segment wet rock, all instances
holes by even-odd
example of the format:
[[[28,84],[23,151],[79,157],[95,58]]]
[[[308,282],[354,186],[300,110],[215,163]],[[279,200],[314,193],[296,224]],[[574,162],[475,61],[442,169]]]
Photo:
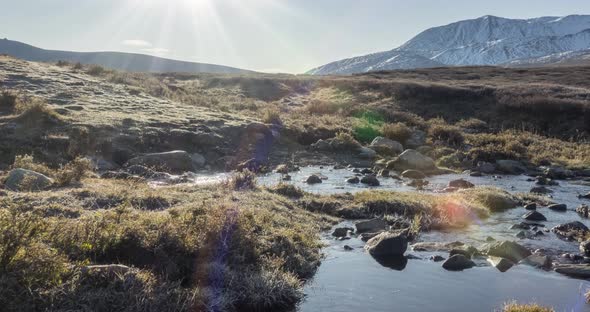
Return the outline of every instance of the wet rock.
[[[306,183],[309,184],[320,184],[322,183],[322,179],[317,175],[311,175],[306,179]]]
[[[586,279],[590,278],[590,265],[586,264],[561,264],[563,265],[558,265],[555,269],[556,272],[567,276],[578,278],[582,278]]]
[[[552,167],[545,168],[544,174],[549,178],[554,179],[565,179],[569,178],[574,177],[574,172],[570,170],[564,168],[560,166],[550,166]]]
[[[388,163],[388,169],[395,169],[401,171],[410,169],[421,170],[421,171],[428,170],[432,170],[436,168],[434,161],[432,158],[425,156],[418,152],[414,150],[409,149],[400,154],[398,158],[394,160],[393,167],[395,168],[390,168]]]
[[[522,231],[521,231],[515,235],[517,238],[522,239],[526,238],[527,236],[526,232]]]
[[[346,180],[347,183],[352,184],[358,184],[360,183],[360,179],[357,177],[351,177]]]
[[[292,176],[291,176],[287,174],[286,174],[282,176],[282,180],[285,181],[290,181],[292,180]]]
[[[370,233],[362,233],[359,235],[360,239],[364,242],[366,242],[376,236],[382,233],[382,231],[378,232]]]
[[[551,267],[551,260],[548,256],[540,254],[535,253],[520,261],[519,264],[529,265],[535,267],[539,268],[548,269]]]
[[[535,236],[539,237],[537,236],[543,236],[545,235],[543,231],[538,230],[538,231],[535,232]]]
[[[481,177],[484,175],[481,172],[477,171],[473,171],[468,174],[472,177]]]
[[[487,259],[489,263],[496,268],[501,272],[505,272],[515,265],[515,263],[508,259],[500,257],[491,257]]]
[[[439,255],[435,255],[430,257],[430,260],[436,262],[440,262],[445,260],[445,258]]]
[[[460,271],[471,268],[475,266],[475,263],[463,255],[461,254],[457,254],[452,256],[443,263],[442,266],[445,269],[451,271]]]
[[[445,251],[449,252],[453,249],[461,248],[465,246],[465,244],[461,242],[442,243],[438,242],[421,242],[411,245],[413,251],[422,252],[445,252]]]
[[[576,208],[576,212],[581,215],[581,216],[585,218],[589,218],[590,211],[590,207],[587,205],[580,205],[580,206]]]
[[[362,184],[366,184],[366,185],[375,187],[380,185],[380,183],[376,176],[372,175],[366,175],[368,176],[364,176],[360,181]]]
[[[371,219],[373,220],[363,221],[357,222],[355,225],[357,234],[358,233],[379,232],[387,229],[388,228],[388,224],[385,220],[381,219]]]
[[[390,171],[387,169],[383,169],[379,171],[378,176],[381,177],[386,177],[384,178],[390,177]]]
[[[589,230],[587,226],[582,223],[578,221],[574,221],[556,226],[551,229],[552,232],[562,237],[574,239],[575,238],[580,238],[585,237]]]
[[[345,251],[350,251],[354,250],[353,248],[348,245],[344,245],[343,248]]]
[[[380,154],[393,156],[392,155],[396,156],[404,151],[403,145],[401,143],[382,137],[376,137],[370,145],[370,149],[371,148],[376,151]]]
[[[565,204],[554,204],[547,207],[550,209],[550,210],[563,212],[567,211],[567,205]]]
[[[365,248],[372,256],[377,257],[398,257],[403,255],[407,249],[408,244],[407,239],[404,235],[393,233],[385,232],[378,235],[371,239],[366,243]]]
[[[40,173],[30,170],[19,168],[10,171],[4,183],[4,187],[9,190],[14,191],[40,191],[44,190],[48,188],[53,184],[53,180],[46,176]]]
[[[486,239],[486,242],[492,242],[496,240],[492,237],[488,236]]]
[[[502,241],[488,244],[483,248],[483,252],[489,256],[494,256],[499,257],[506,258],[514,262],[517,262],[531,255],[531,252],[526,248],[519,244],[515,242],[509,241]]]
[[[353,230],[352,228],[343,227],[341,228],[337,228],[333,230],[332,236],[337,237],[344,237],[348,236],[350,231],[354,231]]]
[[[449,254],[450,258],[451,257],[458,254],[463,255],[468,258],[472,258],[470,257],[472,256],[469,251],[462,249],[452,249]]]
[[[451,187],[459,188],[463,189],[468,188],[473,188],[475,185],[472,183],[463,179],[457,179],[459,180],[454,180],[449,182],[448,186]]]
[[[589,199],[590,201],[590,192],[584,195],[578,195],[578,198],[583,199]]]
[[[156,153],[151,153],[136,157],[129,160],[126,165],[127,167],[135,165],[139,165],[171,173],[180,173],[194,171],[193,160],[187,152],[183,151],[170,151],[172,152]]]
[[[526,168],[521,162],[513,160],[497,160],[496,163],[497,169],[502,172],[509,174],[521,174],[525,172],[526,172]]]
[[[426,176],[423,172],[416,170],[404,170],[406,171],[402,172],[402,177],[410,179],[425,179],[426,177]]]
[[[553,192],[552,190],[548,189],[545,187],[542,186],[539,186],[531,188],[530,193],[539,194],[548,194]]]
[[[537,211],[532,211],[530,212],[529,212],[523,216],[524,219],[530,221],[547,221],[546,217],[541,213]]]
[[[372,169],[366,168],[364,169],[363,169],[359,172],[364,175],[369,175],[374,174],[374,171]]]
[[[557,182],[542,176],[540,176],[536,178],[536,183],[537,185],[546,186],[556,186],[560,184]]]
[[[530,225],[526,223],[522,222],[521,223],[512,225],[510,228],[512,230],[517,229],[528,230],[530,229]]]
[[[527,210],[536,210],[537,206],[537,204],[535,203],[531,203],[527,204],[523,207]]]
[[[479,161],[477,164],[477,166],[475,168],[476,171],[483,173],[490,174],[495,172],[496,171],[496,167],[494,164],[487,162]]]

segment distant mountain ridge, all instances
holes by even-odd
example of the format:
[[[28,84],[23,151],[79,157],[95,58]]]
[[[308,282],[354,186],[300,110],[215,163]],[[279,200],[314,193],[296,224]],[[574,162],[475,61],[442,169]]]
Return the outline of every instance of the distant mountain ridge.
[[[253,71],[219,65],[181,61],[140,54],[117,52],[77,52],[50,50],[41,49],[21,42],[4,39],[0,39],[0,54],[5,54],[29,61],[46,62],[54,62],[62,60],[72,62],[79,62],[85,64],[95,64],[114,69],[135,72],[150,72],[154,73],[163,72],[211,73],[229,73],[233,74],[248,73],[253,73]]]
[[[431,28],[419,34],[401,46],[393,50],[356,57],[334,62],[311,70],[307,73],[318,75],[333,74],[347,74],[360,73],[378,70],[386,70],[448,66],[495,65],[508,64],[512,61],[519,60],[534,59],[560,53],[570,53],[590,49],[590,15],[571,15],[563,17],[544,17],[529,19],[510,19],[493,16],[485,16],[475,19],[462,21],[443,26]]]

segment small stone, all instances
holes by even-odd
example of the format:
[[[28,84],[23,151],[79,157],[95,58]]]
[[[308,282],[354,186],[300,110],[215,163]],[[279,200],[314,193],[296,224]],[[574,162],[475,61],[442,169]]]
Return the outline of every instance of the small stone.
[[[440,262],[445,260],[445,258],[439,255],[435,255],[430,257],[430,260],[436,262]]]
[[[530,203],[526,205],[523,207],[527,210],[536,210],[537,206],[537,204],[535,203]]]
[[[463,179],[457,179],[459,180],[454,180],[449,182],[448,186],[450,187],[461,188],[463,189],[468,188],[473,188],[475,185],[472,183]]]
[[[337,228],[333,230],[332,236],[337,237],[344,237],[348,236],[350,230],[351,232],[352,230],[351,228],[341,227],[342,228]]]
[[[348,245],[344,245],[343,249],[346,251],[351,251],[354,249]]]
[[[360,179],[357,177],[351,177],[346,180],[347,183],[352,184],[358,184],[360,183]]]
[[[365,176],[359,181],[363,184],[367,184],[366,185],[375,187],[380,185],[380,183],[376,176],[372,175],[368,175],[366,176]]]
[[[514,262],[511,261],[505,258],[499,257],[491,257],[489,258],[488,259],[488,263],[489,262],[501,272],[505,272],[515,265]]]

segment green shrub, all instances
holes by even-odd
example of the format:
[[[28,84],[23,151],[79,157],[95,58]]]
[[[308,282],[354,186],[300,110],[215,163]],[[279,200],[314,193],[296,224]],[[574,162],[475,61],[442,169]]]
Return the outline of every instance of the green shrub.
[[[381,132],[374,126],[369,124],[362,124],[354,127],[353,130],[354,136],[359,142],[368,143],[372,142],[376,137],[381,136],[382,136]]]

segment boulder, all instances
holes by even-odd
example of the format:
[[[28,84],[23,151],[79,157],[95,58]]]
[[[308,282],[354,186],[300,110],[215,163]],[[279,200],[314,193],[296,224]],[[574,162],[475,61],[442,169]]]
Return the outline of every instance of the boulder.
[[[463,255],[461,254],[456,254],[447,259],[442,265],[443,268],[450,271],[460,271],[471,268],[475,266],[474,262]]]
[[[394,165],[395,169],[401,171],[411,169],[426,171],[429,170],[434,170],[436,167],[434,162],[432,158],[423,155],[415,150],[409,149],[400,154],[398,158],[394,161]]]
[[[410,179],[425,179],[426,177],[426,175],[422,172],[418,170],[404,170],[406,171],[402,172],[402,177]]]
[[[590,240],[588,240],[583,242],[582,242],[579,247],[580,250],[585,256],[590,257]]]
[[[567,205],[565,204],[552,204],[554,205],[549,205],[548,207],[550,210],[563,212],[567,211]]]
[[[545,176],[552,179],[565,179],[569,178],[574,177],[574,172],[571,170],[563,168],[565,167],[556,166],[552,166],[550,167],[546,167],[544,171]]]
[[[510,260],[515,263],[531,255],[531,252],[526,248],[519,244],[515,242],[509,241],[501,241],[499,242],[491,243],[484,245],[483,252],[489,256],[501,257]]]
[[[306,179],[306,183],[309,184],[318,184],[322,183],[322,179],[317,175],[311,175]]]
[[[440,262],[445,260],[445,258],[439,255],[435,255],[430,257],[430,260],[436,262]]]
[[[135,165],[139,165],[154,169],[172,173],[181,173],[194,171],[193,159],[191,158],[190,154],[184,151],[170,151],[172,152],[156,153],[151,153],[136,157],[129,160],[126,165],[127,167]]]
[[[381,154],[386,155],[393,155],[397,156],[404,151],[402,144],[396,141],[391,140],[387,138],[381,137],[376,137],[372,142],[369,147],[374,150]]]
[[[449,182],[448,186],[450,187],[466,189],[464,188],[473,188],[475,185],[472,183],[463,179],[457,179],[459,180],[454,180]]]
[[[563,265],[558,265],[555,269],[556,272],[567,276],[586,279],[590,278],[590,265],[588,264],[565,264]]]
[[[531,211],[522,216],[524,219],[530,221],[547,221],[546,217],[544,215],[537,211]]]
[[[361,221],[355,224],[357,234],[358,233],[366,233],[371,232],[373,233],[381,231],[386,230],[388,226],[388,224],[385,220],[381,219],[371,219],[373,220]]]
[[[315,143],[311,145],[311,148],[318,151],[332,151],[332,147],[329,141],[321,139]]]
[[[366,243],[365,248],[372,256],[377,257],[400,257],[404,254],[407,249],[408,244],[407,239],[404,235],[393,233],[385,232],[376,236],[371,239]]]
[[[347,183],[352,184],[358,184],[360,183],[360,179],[357,177],[351,177],[346,180]]]
[[[495,172],[496,171],[496,167],[494,164],[487,162],[479,161],[477,164],[477,166],[475,168],[476,171],[483,173],[490,174]]]
[[[515,265],[515,263],[505,258],[499,257],[491,257],[487,259],[489,263],[496,268],[501,272],[505,272]]]
[[[531,203],[527,204],[523,207],[527,210],[536,210],[537,206],[537,204],[535,203]]]
[[[523,264],[539,268],[547,269],[551,267],[551,260],[548,256],[540,254],[535,253],[520,261],[519,264]]]
[[[590,201],[590,192],[584,195],[579,195],[578,198],[583,199],[589,199]]]
[[[509,174],[521,174],[527,171],[526,167],[521,163],[521,162],[513,160],[497,160],[496,163],[497,169],[502,172]]]
[[[360,158],[365,159],[373,159],[377,157],[377,152],[374,150],[370,148],[366,147],[359,147],[357,151],[358,154],[356,155]]]
[[[371,186],[378,186],[381,184],[375,175],[368,175],[363,177],[362,178],[360,181],[363,185],[364,184]]]
[[[578,221],[574,221],[556,226],[551,229],[552,232],[560,236],[567,238],[574,238],[583,237],[587,234],[589,230],[587,226],[582,223]]]
[[[44,190],[48,188],[53,184],[53,180],[46,176],[40,173],[30,170],[19,168],[10,171],[4,183],[5,188],[12,191],[40,191]]]

